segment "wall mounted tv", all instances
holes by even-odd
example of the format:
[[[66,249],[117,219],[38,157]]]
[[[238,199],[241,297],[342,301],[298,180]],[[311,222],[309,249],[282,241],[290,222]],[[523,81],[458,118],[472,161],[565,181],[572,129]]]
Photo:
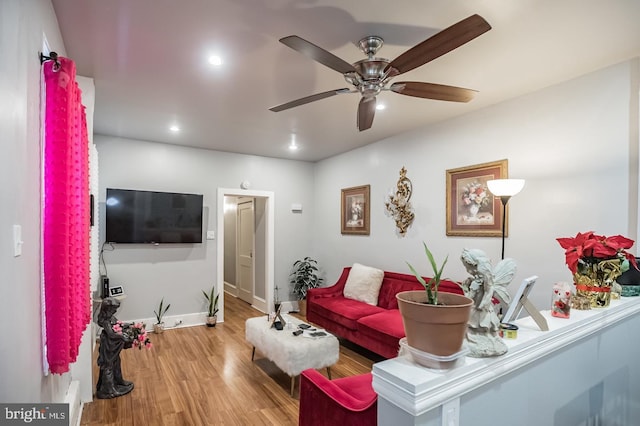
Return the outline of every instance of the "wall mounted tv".
[[[202,243],[202,237],[203,195],[192,194],[157,192],[107,188],[106,201],[106,242],[113,243],[161,244],[168,243]]]

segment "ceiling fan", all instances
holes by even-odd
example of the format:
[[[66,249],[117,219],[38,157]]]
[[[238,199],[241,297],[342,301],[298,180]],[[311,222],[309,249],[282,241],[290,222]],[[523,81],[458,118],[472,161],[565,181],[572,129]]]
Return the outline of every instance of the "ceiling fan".
[[[326,50],[296,35],[287,36],[279,40],[283,44],[328,67],[342,74],[347,82],[352,85],[353,89],[345,88],[337,89],[311,95],[270,108],[271,111],[278,112],[336,95],[348,93],[361,93],[357,116],[357,126],[360,131],[368,129],[372,126],[376,105],[376,96],[383,90],[389,90],[404,95],[422,98],[458,102],[469,102],[473,97],[476,91],[458,87],[422,82],[396,82],[386,87],[392,78],[421,66],[457,48],[490,30],[491,26],[480,16],[475,14],[443,30],[408,50],[392,61],[374,56],[383,44],[383,38],[376,36],[364,37],[357,45],[368,58],[350,64]]]

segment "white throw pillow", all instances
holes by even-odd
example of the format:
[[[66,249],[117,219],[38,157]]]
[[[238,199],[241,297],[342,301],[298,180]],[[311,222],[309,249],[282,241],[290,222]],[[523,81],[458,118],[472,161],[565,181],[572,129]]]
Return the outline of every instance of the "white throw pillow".
[[[384,275],[384,271],[356,263],[354,263],[347,278],[343,292],[344,297],[364,302],[371,305],[377,305],[378,301],[378,297]]]

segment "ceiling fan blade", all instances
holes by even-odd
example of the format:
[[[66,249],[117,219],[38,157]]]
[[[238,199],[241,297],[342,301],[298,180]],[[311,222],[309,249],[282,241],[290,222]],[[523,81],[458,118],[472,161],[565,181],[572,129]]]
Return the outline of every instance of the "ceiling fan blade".
[[[292,35],[280,39],[279,41],[287,46],[328,67],[343,74],[356,72],[355,68],[347,62],[324,49],[306,40],[294,35]]]
[[[351,93],[351,90],[347,88],[343,88],[315,94],[305,97],[276,106],[268,109],[274,112],[278,112],[295,107],[319,100],[327,98],[335,95],[347,93]]]
[[[492,27],[480,16],[475,14],[443,30],[405,52],[395,59],[388,65],[387,69],[395,69],[399,74],[407,72],[423,65],[461,46],[488,31]]]
[[[367,130],[367,129],[371,128],[375,114],[376,106],[376,97],[362,97],[359,103],[357,119],[357,124],[359,131]]]
[[[391,91],[404,95],[437,100],[457,102],[468,102],[472,100],[477,92],[474,90],[452,86],[421,82],[395,82],[390,87]]]

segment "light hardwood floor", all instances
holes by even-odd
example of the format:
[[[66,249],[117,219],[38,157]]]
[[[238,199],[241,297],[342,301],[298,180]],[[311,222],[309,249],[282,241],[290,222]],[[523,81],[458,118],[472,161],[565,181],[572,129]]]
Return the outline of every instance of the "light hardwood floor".
[[[96,400],[84,406],[81,425],[143,426],[152,425],[296,425],[298,421],[299,398],[297,384],[294,398],[290,396],[290,378],[257,351],[255,361],[251,361],[252,346],[244,339],[244,323],[247,318],[264,315],[244,302],[229,295],[225,295],[225,321],[214,328],[199,326],[169,330],[160,335],[150,334],[153,345],[151,350],[128,349],[121,352],[123,376],[134,383],[135,389],[127,395],[109,400]],[[370,372],[373,364],[382,358],[341,341],[339,362],[331,368],[332,379]],[[94,357],[94,390],[98,371]]]

